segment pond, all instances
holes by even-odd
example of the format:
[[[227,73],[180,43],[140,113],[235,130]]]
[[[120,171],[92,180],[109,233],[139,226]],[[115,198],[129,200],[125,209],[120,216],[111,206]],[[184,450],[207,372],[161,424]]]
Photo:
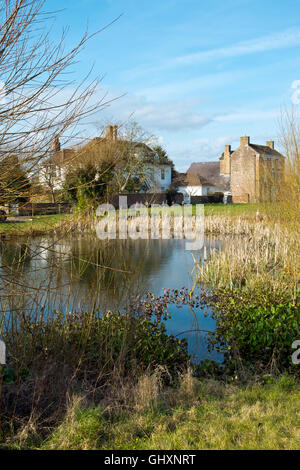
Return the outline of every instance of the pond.
[[[33,238],[26,242],[14,240],[2,241],[0,245],[2,294],[1,299],[1,312],[25,312],[31,315],[48,314],[55,310],[66,312],[81,309],[88,311],[95,308],[104,311],[111,309],[125,311],[133,298],[151,292],[158,296],[163,294],[163,288],[178,289],[183,287],[192,288],[197,274],[194,268],[194,257],[203,262],[204,252],[208,254],[213,249],[219,250],[223,244],[221,240],[207,239],[201,251],[186,251],[185,241],[180,239],[156,240],[116,240],[104,241],[92,236],[76,236],[58,239],[49,237]],[[216,322],[211,318],[209,310],[193,312],[189,306],[178,307],[170,305],[171,318],[166,323],[168,332],[188,339],[189,352],[196,358],[222,360],[221,354],[207,352],[206,332],[195,331],[200,329],[214,331]]]

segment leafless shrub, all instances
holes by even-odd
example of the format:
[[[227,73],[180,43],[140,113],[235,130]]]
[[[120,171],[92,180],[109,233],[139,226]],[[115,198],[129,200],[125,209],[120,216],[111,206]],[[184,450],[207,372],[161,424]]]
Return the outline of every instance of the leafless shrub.
[[[14,170],[21,166],[31,175],[37,174],[40,163],[51,155],[52,146],[55,138],[65,133],[67,129],[73,136],[78,134],[78,125],[81,120],[102,107],[104,103],[103,98],[92,103],[91,99],[96,91],[99,80],[91,80],[89,71],[80,83],[66,79],[66,73],[70,71],[82,49],[95,34],[89,34],[87,30],[76,44],[69,51],[65,49],[66,30],[62,32],[61,36],[55,44],[51,39],[51,27],[47,27],[55,14],[46,13],[44,8],[45,0],[0,0],[0,75],[1,79],[0,100],[0,162],[6,162],[13,156],[15,160],[13,166],[6,164],[6,171],[1,171],[0,184],[0,205],[13,203],[19,195],[10,188],[17,188],[21,196],[24,191],[24,185],[18,172],[12,177]]]

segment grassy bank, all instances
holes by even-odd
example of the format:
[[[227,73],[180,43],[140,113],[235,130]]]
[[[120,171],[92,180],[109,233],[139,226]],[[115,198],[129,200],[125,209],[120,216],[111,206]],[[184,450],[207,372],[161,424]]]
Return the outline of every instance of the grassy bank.
[[[213,232],[216,223],[221,233],[230,233],[231,227],[233,235],[238,232],[245,236],[237,238],[233,237],[225,238],[222,251],[212,251],[204,264],[198,264],[198,281],[209,289],[211,294],[208,299],[217,323],[217,328],[212,341],[212,347],[219,349],[226,353],[226,363],[232,369],[242,374],[250,370],[271,373],[286,370],[299,375],[299,368],[291,363],[292,343],[300,338],[300,265],[299,218],[288,219],[278,206],[277,218],[272,211],[270,216],[252,220],[246,217],[240,217],[234,222],[233,218],[211,217],[206,217],[206,221]],[[281,217],[282,212],[285,217]]]
[[[71,230],[79,231],[91,229],[96,219],[89,213],[80,215],[66,214],[62,214],[44,215],[22,218],[21,217],[16,220],[10,220],[4,223],[0,223],[0,237],[19,237],[41,235],[58,232],[67,233]],[[205,218],[205,229],[207,233],[224,234],[245,234],[245,229],[244,218],[249,218],[254,220],[257,215],[257,211],[262,211],[262,207],[256,204],[231,204],[227,205],[221,204],[206,204],[204,207]],[[193,209],[193,214],[195,214],[196,207],[194,204]],[[150,214],[152,210],[148,209]],[[181,212],[181,208],[177,208]],[[116,214],[118,217],[118,210]]]
[[[221,204],[204,204],[204,210],[205,216],[219,216],[236,217],[240,217],[255,216],[258,211],[262,212],[264,208],[262,205],[254,203],[236,204],[235,203],[231,204],[225,204],[219,203]]]
[[[196,379],[188,369],[189,358],[186,352],[186,342],[167,334],[164,322],[167,317],[158,307],[155,298],[146,304],[146,315],[138,307],[125,316],[115,312],[102,316],[80,312],[61,313],[55,312],[46,319],[37,310],[35,317],[11,311],[11,323],[3,323],[1,332],[9,353],[8,366],[0,376],[1,420],[0,446],[4,448],[64,449],[299,449],[300,439],[298,426],[300,401],[299,366],[291,365],[292,341],[299,338],[300,313],[299,304],[299,242],[292,224],[287,226],[257,214],[258,207],[253,205],[208,205],[206,209],[206,232],[235,235],[225,239],[222,251],[212,251],[204,265],[198,264],[198,280],[207,287],[217,323],[217,330],[211,345],[226,352],[225,368],[194,368]],[[91,226],[89,220],[81,220],[75,226],[83,231]],[[183,303],[194,300],[192,293],[187,292],[188,299],[177,292]],[[60,224],[59,216],[50,216],[53,225]],[[75,227],[67,218],[66,227]]]
[[[72,449],[153,450],[240,449],[298,449],[300,445],[300,434],[298,425],[300,417],[300,383],[286,376],[274,381],[269,377],[259,384],[243,386],[225,384],[214,380],[197,380],[188,373],[181,378],[178,389],[161,388],[158,375],[142,377],[134,388],[124,387],[115,398],[102,403],[97,406],[89,405],[84,398],[73,397],[62,423],[45,437],[35,432],[34,421],[6,444],[9,448],[62,449]]]
[[[4,223],[0,223],[0,237],[7,236],[12,237],[21,236],[40,235],[61,230],[66,230],[72,220],[73,216],[69,214],[55,214],[53,215],[48,215],[34,216],[31,218],[24,218],[24,221],[19,217],[17,221],[11,220]]]

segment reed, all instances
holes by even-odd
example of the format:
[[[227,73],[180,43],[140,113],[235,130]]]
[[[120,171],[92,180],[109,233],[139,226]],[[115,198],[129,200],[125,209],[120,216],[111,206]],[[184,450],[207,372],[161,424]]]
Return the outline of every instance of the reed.
[[[299,241],[293,237],[288,229],[277,224],[268,225],[263,222],[251,223],[241,219],[236,226],[235,235],[243,233],[244,237],[227,237],[224,241],[224,245],[221,251],[212,251],[205,264],[198,264],[199,282],[209,285],[212,289],[226,287],[230,289],[248,287],[255,288],[258,284],[269,285],[274,291],[283,289],[289,291],[294,300],[296,296],[300,270],[299,261]],[[225,233],[229,231],[232,221],[224,219],[224,225],[219,228]]]

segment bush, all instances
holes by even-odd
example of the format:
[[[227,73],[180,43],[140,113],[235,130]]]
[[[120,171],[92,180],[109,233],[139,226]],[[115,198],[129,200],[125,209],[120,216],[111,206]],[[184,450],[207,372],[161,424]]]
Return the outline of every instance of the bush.
[[[291,359],[293,351],[291,345],[295,340],[300,338],[300,304],[292,302],[288,294],[279,294],[266,287],[261,287],[254,290],[249,288],[241,289],[220,289],[215,291],[211,301],[217,323],[216,334],[210,338],[210,346],[225,352],[225,359],[228,366],[235,369],[242,365],[251,369],[266,369],[283,371],[289,369],[296,373],[296,366],[292,364]]]
[[[43,413],[43,419],[51,417],[54,413],[59,414],[65,409],[67,397],[75,393],[92,394],[96,401],[102,399],[107,390],[125,378],[137,379],[141,373],[154,371],[159,365],[168,370],[168,377],[178,375],[178,371],[186,368],[189,358],[187,351],[187,342],[166,333],[165,325],[160,317],[109,312],[101,315],[78,312],[65,315],[57,313],[47,318],[34,319],[21,315],[2,336],[9,352],[8,365],[2,378],[4,382],[2,393],[2,412],[9,419],[12,413],[19,418],[33,415],[38,417]]]

